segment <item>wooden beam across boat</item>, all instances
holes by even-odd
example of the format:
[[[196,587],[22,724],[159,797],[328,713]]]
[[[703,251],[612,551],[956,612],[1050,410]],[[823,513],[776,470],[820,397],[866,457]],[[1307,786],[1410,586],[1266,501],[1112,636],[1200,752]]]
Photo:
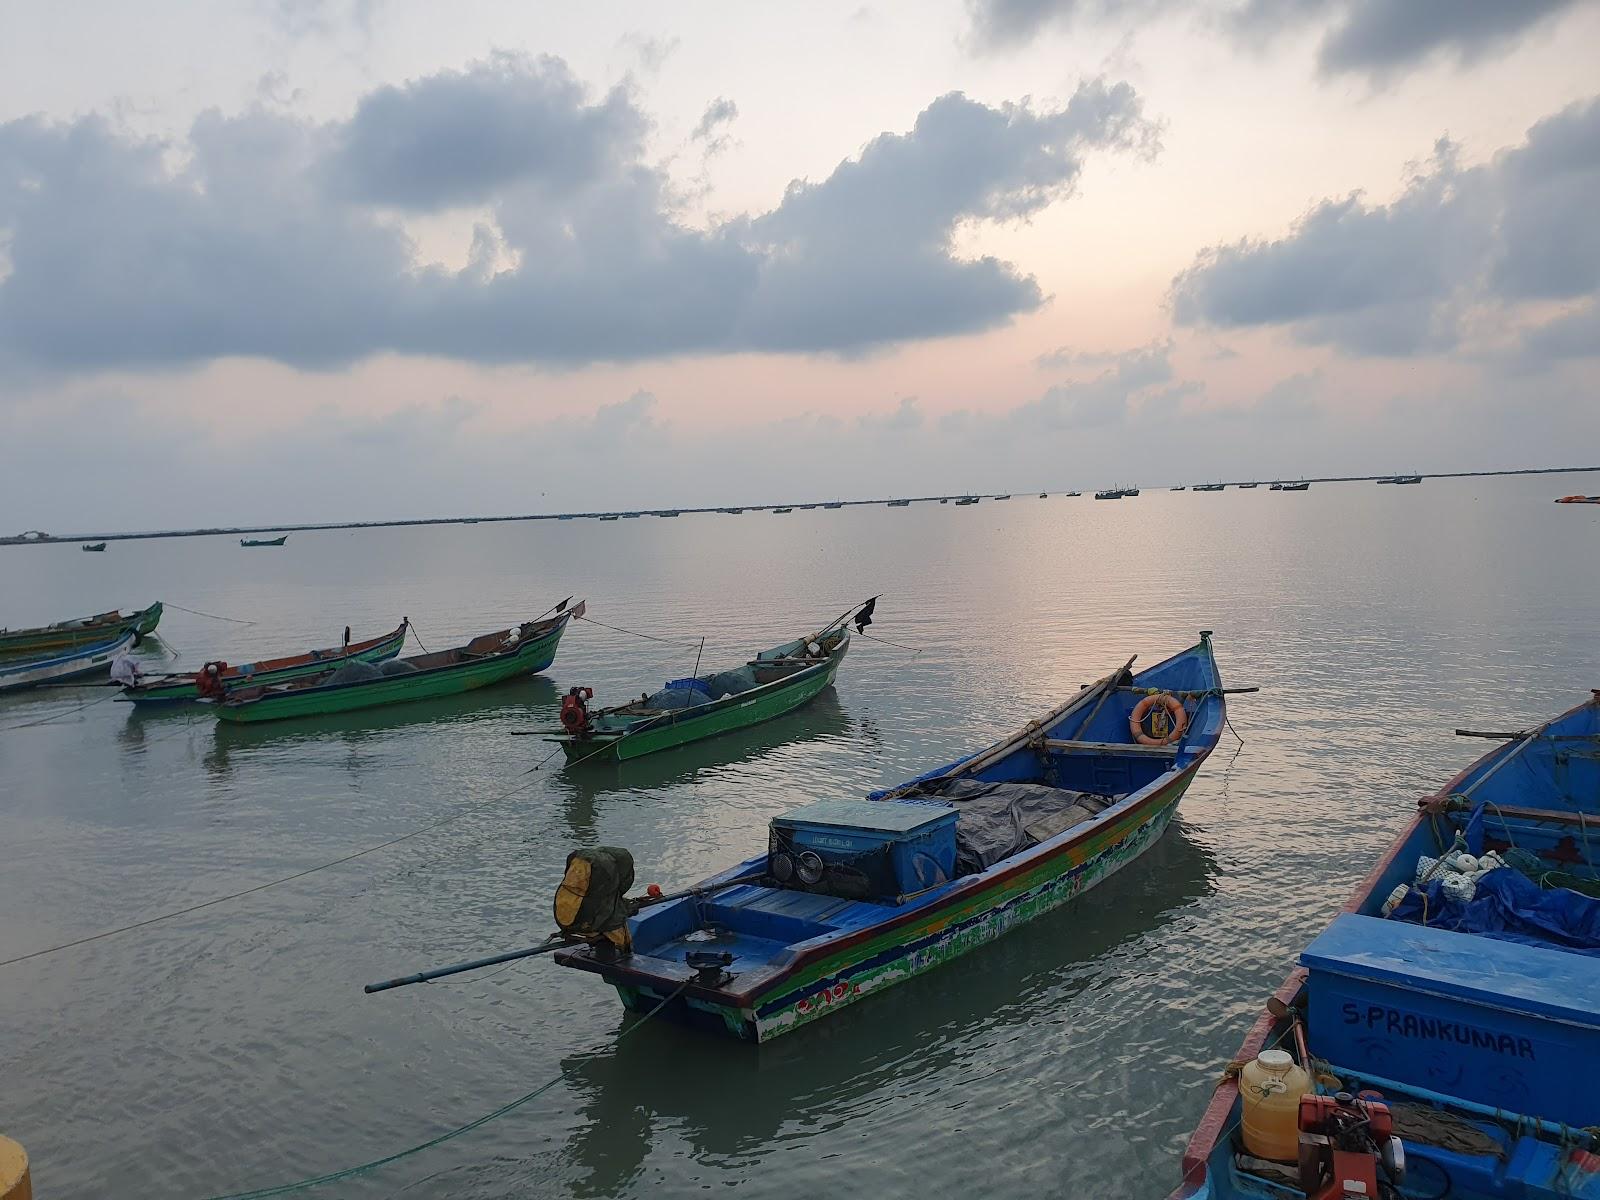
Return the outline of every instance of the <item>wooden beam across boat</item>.
[[[1165,745],[1149,746],[1140,744],[1057,739],[1044,739],[1043,744],[1047,751],[1077,753],[1115,754],[1148,757],[1175,758],[1179,752],[1177,745]]]

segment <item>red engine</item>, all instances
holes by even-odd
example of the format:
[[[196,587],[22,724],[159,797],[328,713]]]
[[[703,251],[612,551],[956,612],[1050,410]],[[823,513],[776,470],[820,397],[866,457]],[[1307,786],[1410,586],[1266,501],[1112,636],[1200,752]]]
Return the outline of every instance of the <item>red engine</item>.
[[[1310,1200],[1343,1200],[1347,1197],[1396,1198],[1405,1173],[1404,1153],[1400,1139],[1396,1137],[1389,1107],[1381,1102],[1362,1100],[1340,1091],[1335,1097],[1310,1094],[1301,1097],[1298,1116],[1300,1186]]]
[[[226,695],[226,688],[221,678],[222,673],[228,670],[228,663],[221,661],[205,662],[194,680],[199,695],[204,698],[221,699]]]
[[[560,721],[565,731],[572,736],[582,736],[589,731],[590,723],[586,701],[594,696],[593,689],[586,687],[573,687],[562,699],[559,716]]]

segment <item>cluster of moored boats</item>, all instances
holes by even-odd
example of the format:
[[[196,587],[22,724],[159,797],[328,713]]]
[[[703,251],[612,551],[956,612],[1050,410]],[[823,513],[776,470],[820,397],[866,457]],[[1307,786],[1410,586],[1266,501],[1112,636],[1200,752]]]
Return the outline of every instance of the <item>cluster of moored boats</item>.
[[[1467,734],[1501,743],[1411,809],[1408,824],[1274,995],[1229,1065],[1188,1145],[1175,1198],[1600,1198],[1600,690],[1586,702],[1533,730]],[[1008,737],[859,799],[813,801],[771,818],[766,846],[682,891],[634,893],[635,863],[626,848],[602,846],[570,853],[554,901],[555,931],[536,947],[368,985],[375,992],[540,953],[611,983],[627,1010],[750,1042],[769,1042],[954,959],[1071,900],[1133,862],[1161,836],[1227,723],[1225,687],[1206,631],[1193,646],[1137,674],[1131,658]],[[549,667],[562,633],[586,608],[567,600],[545,615],[439,653],[399,659],[408,623],[368,640],[248,664],[208,663],[191,675],[118,676],[137,704],[206,703],[224,720],[263,720],[337,712],[464,690]],[[593,689],[572,686],[560,697],[556,740],[571,767],[662,752],[793,711],[833,683],[853,638],[874,621],[875,598],[731,668],[676,680],[629,703],[592,709]],[[161,606],[0,634],[0,651],[90,652],[129,644],[161,618]]]

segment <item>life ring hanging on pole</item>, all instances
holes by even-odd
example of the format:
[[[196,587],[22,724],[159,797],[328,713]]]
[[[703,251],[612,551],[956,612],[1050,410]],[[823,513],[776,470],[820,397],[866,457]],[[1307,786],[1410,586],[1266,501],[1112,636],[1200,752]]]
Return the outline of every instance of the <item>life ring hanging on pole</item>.
[[[1172,744],[1180,739],[1188,727],[1189,717],[1181,701],[1169,693],[1145,696],[1135,707],[1129,719],[1130,733],[1139,745],[1160,746]],[[1145,728],[1145,719],[1154,710],[1158,710],[1149,732]]]

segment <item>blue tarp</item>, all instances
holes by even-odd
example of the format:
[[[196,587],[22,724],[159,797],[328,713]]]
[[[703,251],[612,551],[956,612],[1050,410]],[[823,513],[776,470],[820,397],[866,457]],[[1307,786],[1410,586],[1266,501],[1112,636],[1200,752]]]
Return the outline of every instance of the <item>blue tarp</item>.
[[[1519,871],[1501,867],[1479,878],[1474,898],[1465,904],[1445,897],[1441,880],[1434,880],[1421,889],[1413,888],[1391,913],[1393,919],[1530,945],[1557,948],[1600,957],[1600,900],[1566,889],[1542,889]]]

